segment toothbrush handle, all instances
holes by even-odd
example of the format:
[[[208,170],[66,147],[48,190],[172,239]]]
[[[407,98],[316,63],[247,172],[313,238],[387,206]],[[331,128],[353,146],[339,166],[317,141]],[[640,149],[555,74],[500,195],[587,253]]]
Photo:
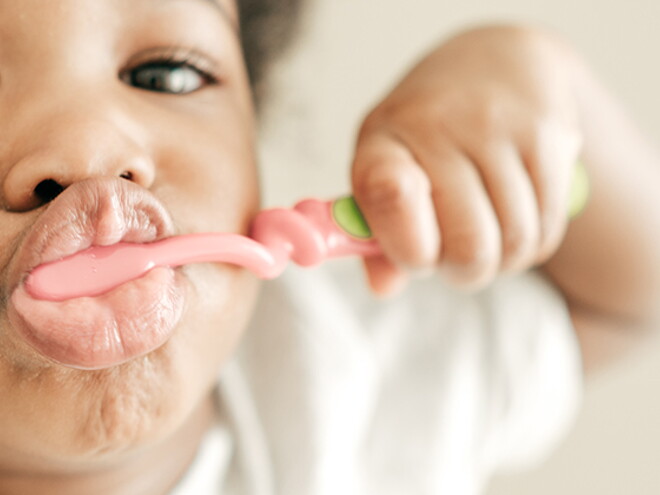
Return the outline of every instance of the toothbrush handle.
[[[363,256],[371,256],[381,252],[379,245],[374,239],[353,199],[349,197],[330,201],[322,201],[314,199],[307,199],[299,202],[292,209],[276,208],[262,211],[255,218],[252,225],[250,236],[255,240],[268,248],[273,255],[278,271],[291,259],[301,266],[315,266],[328,259],[354,255]]]
[[[324,202],[310,199],[299,202],[294,209],[313,221],[322,233],[328,250],[327,258],[335,258],[355,255],[366,256],[372,256],[382,252],[378,243],[373,237],[372,233],[352,196],[347,196]]]

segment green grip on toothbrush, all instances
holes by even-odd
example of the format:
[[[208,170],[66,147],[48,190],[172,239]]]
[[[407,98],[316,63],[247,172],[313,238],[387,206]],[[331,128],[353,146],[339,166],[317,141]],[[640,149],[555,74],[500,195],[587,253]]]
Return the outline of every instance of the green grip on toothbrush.
[[[333,202],[331,208],[332,216],[336,224],[340,228],[347,234],[352,237],[365,240],[372,238],[372,233],[353,197],[349,196],[337,199]],[[588,175],[585,167],[581,162],[577,162],[574,169],[569,198],[569,202],[568,215],[570,219],[576,218],[585,208],[589,198],[590,192],[590,187]]]
[[[352,237],[360,239],[371,239],[372,233],[363,216],[355,200],[352,196],[346,196],[333,201],[331,210],[334,221],[345,233]]]
[[[586,168],[582,162],[578,161],[574,169],[569,198],[569,208],[568,213],[570,219],[573,219],[580,215],[584,210],[588,202],[590,194],[590,186],[589,177]]]

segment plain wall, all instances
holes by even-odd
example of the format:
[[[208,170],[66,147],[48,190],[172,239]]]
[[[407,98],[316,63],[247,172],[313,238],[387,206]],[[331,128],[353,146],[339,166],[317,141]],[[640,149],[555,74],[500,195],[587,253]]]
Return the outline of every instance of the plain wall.
[[[296,47],[275,69],[273,103],[265,112],[262,145],[262,164],[265,204],[287,205],[304,196],[332,197],[349,191],[349,168],[355,136],[362,116],[425,51],[451,34],[474,24],[516,21],[543,25],[559,32],[581,52],[654,142],[660,138],[660,70],[658,63],[660,4],[657,0],[608,1],[604,0],[559,0],[549,1],[519,0],[450,2],[445,0],[313,0]],[[660,466],[655,462],[660,438],[660,345],[654,343],[606,372],[592,378],[587,385],[584,409],[571,435],[545,465],[532,472],[496,480],[489,495],[551,494],[610,495],[629,493],[639,495],[660,493]]]

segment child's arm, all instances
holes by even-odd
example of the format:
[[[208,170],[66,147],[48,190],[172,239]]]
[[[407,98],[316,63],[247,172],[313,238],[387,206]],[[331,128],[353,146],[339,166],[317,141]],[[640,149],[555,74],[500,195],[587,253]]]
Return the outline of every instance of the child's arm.
[[[582,346],[583,357],[587,368],[597,366],[624,350],[648,329],[659,323],[660,310],[660,156],[652,144],[648,142],[625,112],[580,60],[568,54],[567,61],[573,74],[576,98],[580,115],[583,144],[581,155],[588,166],[591,185],[590,199],[583,214],[572,222],[559,248],[543,267],[567,298]]]
[[[407,269],[437,267],[451,282],[481,288],[500,273],[523,270],[541,265],[567,298],[588,368],[636,334],[630,330],[655,320],[654,302],[660,294],[660,196],[653,189],[660,184],[660,160],[574,53],[550,35],[523,28],[495,27],[471,31],[451,39],[425,58],[367,117],[359,135],[353,169],[354,195],[386,255],[366,262],[370,283],[377,292],[393,291],[405,281]],[[568,198],[574,167],[579,158],[586,164],[592,189],[590,201],[582,215],[568,225]]]

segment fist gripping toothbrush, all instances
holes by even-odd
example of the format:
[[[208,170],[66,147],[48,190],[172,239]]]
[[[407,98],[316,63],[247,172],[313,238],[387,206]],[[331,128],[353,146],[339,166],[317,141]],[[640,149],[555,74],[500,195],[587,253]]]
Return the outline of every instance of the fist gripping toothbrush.
[[[63,259],[38,266],[28,276],[25,283],[29,294],[38,299],[58,301],[79,297],[100,295],[124,283],[139,277],[158,265],[174,267],[189,263],[204,262],[222,262],[239,265],[250,270],[263,279],[274,279],[283,272],[289,260],[306,267],[318,265],[327,259],[351,255],[370,256],[382,252],[351,196],[327,202],[311,199],[299,202],[291,209],[276,208],[260,212],[254,220],[250,237],[223,233],[206,233],[177,236],[151,243],[141,244],[123,242],[108,246],[94,246]],[[585,207],[589,193],[589,182],[585,168],[579,163],[575,169],[570,198],[569,215],[572,219]]]

